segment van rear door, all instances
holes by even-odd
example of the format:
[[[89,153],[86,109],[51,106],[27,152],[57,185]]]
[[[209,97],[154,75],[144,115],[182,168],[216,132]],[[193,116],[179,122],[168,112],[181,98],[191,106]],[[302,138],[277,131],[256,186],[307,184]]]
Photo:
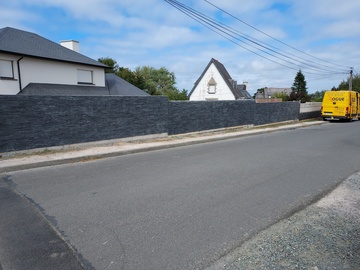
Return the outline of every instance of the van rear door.
[[[347,114],[349,113],[350,107],[349,92],[347,91],[327,91],[324,95],[322,106],[323,106],[322,111],[322,117],[324,118],[341,119],[348,118]]]

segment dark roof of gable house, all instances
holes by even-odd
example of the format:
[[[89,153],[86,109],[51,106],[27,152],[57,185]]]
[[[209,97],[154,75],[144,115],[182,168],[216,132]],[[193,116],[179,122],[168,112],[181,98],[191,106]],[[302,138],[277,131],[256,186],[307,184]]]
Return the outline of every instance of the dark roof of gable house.
[[[249,92],[247,91],[246,86],[245,84],[240,84],[242,85],[237,85],[237,88],[241,88],[239,90],[242,96],[246,99],[253,99],[253,98]]]
[[[133,95],[140,96],[150,96],[149,94],[139,88],[135,86],[118,76],[112,73],[106,73],[105,76],[105,83],[110,95],[135,96]]]
[[[129,83],[123,79],[114,74],[107,73],[105,76],[105,87],[92,86],[88,85],[63,85],[55,84],[33,83],[28,84],[18,95],[31,95],[54,96],[105,96],[109,95],[120,96],[150,96],[149,94],[133,85]]]
[[[34,33],[29,32],[9,27],[5,27],[0,29],[0,52],[15,54],[23,56],[28,56],[65,62],[78,63],[86,65],[96,66],[106,68],[107,66],[99,62],[54,42],[40,36]]]
[[[235,99],[253,99],[253,98],[248,92],[246,89],[246,85],[244,84],[239,84],[241,85],[236,85],[236,87],[233,92],[233,93],[236,92],[235,98],[236,96],[239,97]]]
[[[213,58],[212,58],[206,67],[201,75],[195,83],[193,88],[192,89],[189,94],[189,98],[193,92],[196,88],[212,63],[213,63],[218,70],[221,75],[236,99],[252,99],[251,95],[247,92],[246,87],[247,86],[242,84],[238,85],[237,85],[236,81],[233,80],[223,64],[221,63],[217,60]]]

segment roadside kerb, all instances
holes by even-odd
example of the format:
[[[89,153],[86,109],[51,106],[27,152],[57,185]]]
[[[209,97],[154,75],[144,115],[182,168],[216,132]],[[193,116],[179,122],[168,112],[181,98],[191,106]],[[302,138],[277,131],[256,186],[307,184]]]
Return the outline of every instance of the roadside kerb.
[[[231,131],[224,129],[223,132],[215,132],[209,131],[204,134],[199,133],[185,134],[181,135],[169,136],[170,139],[144,141],[135,143],[135,142],[117,145],[99,146],[92,146],[88,148],[76,149],[69,149],[65,151],[58,150],[53,153],[43,155],[35,154],[31,154],[24,157],[13,157],[1,160],[0,169],[0,173],[35,168],[73,163],[78,162],[82,162],[104,158],[113,157],[130,154],[164,149],[197,144],[217,141],[253,135],[268,133],[278,131],[288,130],[316,125],[320,125],[325,122],[319,121],[309,121],[311,122],[281,123],[276,123],[280,125],[273,128],[273,125],[258,126],[248,129],[245,128],[240,131]]]

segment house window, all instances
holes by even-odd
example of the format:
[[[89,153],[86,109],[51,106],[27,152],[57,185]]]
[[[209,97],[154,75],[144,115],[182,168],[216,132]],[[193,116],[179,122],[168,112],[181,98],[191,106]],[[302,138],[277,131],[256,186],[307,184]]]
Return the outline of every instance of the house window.
[[[13,65],[13,61],[7,60],[0,60],[0,78],[3,79],[14,79]]]
[[[209,85],[208,88],[208,93],[211,94],[215,94],[216,92],[216,85]]]
[[[90,70],[85,70],[79,69],[77,70],[78,84],[93,84],[93,72]]]
[[[216,92],[216,88],[217,84],[214,78],[212,76],[208,83],[208,93],[211,94],[215,94]]]

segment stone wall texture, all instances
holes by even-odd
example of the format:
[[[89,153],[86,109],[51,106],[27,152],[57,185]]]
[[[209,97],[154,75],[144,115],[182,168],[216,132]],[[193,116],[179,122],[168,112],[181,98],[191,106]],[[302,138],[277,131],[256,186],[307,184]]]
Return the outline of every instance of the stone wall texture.
[[[192,101],[190,102],[169,102],[169,135],[207,130],[244,125],[254,124],[254,114],[256,103],[252,101]]]
[[[60,97],[48,96],[0,96],[0,152],[4,152],[63,145],[122,138],[155,134],[167,133],[168,109],[168,99],[163,97],[147,97],[87,96],[83,97],[77,96],[64,96]]]
[[[177,134],[253,124],[258,125],[299,119],[300,104],[296,102],[268,103],[256,103],[252,100],[224,101],[170,101],[166,97],[150,96],[152,97],[89,96],[0,96],[0,152],[6,152],[65,145],[159,134]]]

